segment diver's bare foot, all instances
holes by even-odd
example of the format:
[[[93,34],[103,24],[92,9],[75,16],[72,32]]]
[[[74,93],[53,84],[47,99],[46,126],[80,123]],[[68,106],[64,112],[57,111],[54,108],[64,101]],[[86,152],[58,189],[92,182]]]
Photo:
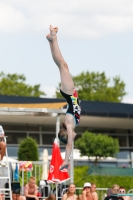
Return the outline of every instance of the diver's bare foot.
[[[53,38],[56,37],[56,33],[58,32],[58,28],[57,27],[53,28],[50,24],[50,29],[49,27],[50,31],[50,35],[49,33],[46,37],[48,40],[48,41],[52,42]]]

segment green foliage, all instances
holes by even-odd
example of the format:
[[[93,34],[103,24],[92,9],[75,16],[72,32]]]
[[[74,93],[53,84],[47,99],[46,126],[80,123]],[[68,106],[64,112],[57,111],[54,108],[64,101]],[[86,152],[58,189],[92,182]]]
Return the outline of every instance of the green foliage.
[[[85,182],[92,182],[96,184],[97,186],[97,188],[110,188],[113,186],[111,185],[117,184],[121,186],[123,186],[125,187],[127,191],[132,188],[133,182],[133,177],[129,176],[125,177],[127,176],[107,176],[93,175],[89,175],[88,172],[89,167],[85,166],[81,167],[80,165],[79,167],[75,167],[74,170],[74,182],[77,188],[78,187],[82,187]]]
[[[38,151],[38,147],[36,141],[30,137],[26,138],[20,143],[20,146],[18,152],[18,160],[25,161],[38,161],[39,159]]]
[[[91,133],[87,131],[82,134],[81,138],[77,139],[75,142],[75,146],[80,150],[81,156],[88,156],[88,159],[91,155],[92,156],[96,157],[95,164],[97,164],[98,159],[100,159],[102,157],[106,157],[110,156],[113,157],[119,150],[119,146],[118,139],[115,139],[107,135],[99,134],[97,134]]]
[[[91,73],[87,71],[88,72],[83,72],[80,74],[76,76],[73,76],[73,80],[75,85],[75,88],[77,88],[79,96],[80,99],[83,100],[102,101],[111,102],[121,102],[123,98],[124,95],[126,95],[125,88],[125,83],[119,79],[121,78],[117,76],[113,78],[113,82],[110,78],[107,78],[104,72],[100,73],[98,72],[94,73],[94,72]],[[59,91],[60,85],[59,85],[56,91],[56,95],[58,98],[62,98],[62,97]],[[109,83],[112,82],[112,85]]]
[[[7,74],[7,75],[2,72],[0,74],[0,95],[11,95],[20,96],[24,96],[39,97],[41,95],[45,95],[45,93],[44,92],[40,90],[40,84],[32,86],[28,85],[25,83],[26,79],[24,75],[22,74],[23,75],[13,74]]]

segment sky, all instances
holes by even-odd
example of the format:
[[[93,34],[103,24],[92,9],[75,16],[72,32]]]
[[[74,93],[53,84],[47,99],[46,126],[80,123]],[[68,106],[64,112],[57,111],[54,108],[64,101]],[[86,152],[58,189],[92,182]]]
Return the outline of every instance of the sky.
[[[26,78],[26,83],[31,85],[40,84],[41,88],[47,95],[47,97],[53,97],[57,86],[60,81],[59,71],[52,59],[48,41],[46,40],[46,36],[49,32],[49,25],[58,26],[58,40],[60,48],[64,58],[68,64],[71,73],[74,77],[84,71],[95,72],[105,72],[106,76],[112,80],[113,77],[118,76],[124,81],[126,85],[125,89],[127,93],[123,100],[124,103],[133,103],[133,20],[133,0],[63,0],[0,0],[0,72],[11,73],[24,74]]]

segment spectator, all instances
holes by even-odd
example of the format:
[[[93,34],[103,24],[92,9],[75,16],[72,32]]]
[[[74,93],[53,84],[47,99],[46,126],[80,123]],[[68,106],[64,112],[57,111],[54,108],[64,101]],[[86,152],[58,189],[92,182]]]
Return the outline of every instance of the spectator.
[[[105,199],[103,200],[125,200],[123,198],[119,196],[114,196],[116,195],[120,192],[119,191],[120,186],[116,184],[114,184],[111,189],[111,194],[109,196],[105,197]]]
[[[78,198],[79,197],[75,194],[76,188],[75,184],[71,183],[72,184],[69,184],[67,192],[63,195],[62,200],[77,200]]]
[[[6,149],[6,145],[4,141],[4,131],[2,126],[0,124],[0,165],[4,167],[6,166],[6,164],[3,160],[4,154],[5,156]]]
[[[24,195],[26,195],[22,197],[22,200],[39,200],[37,196],[38,192],[38,188],[36,184],[36,180],[33,176],[31,177],[30,178],[28,184],[25,185],[25,191]]]
[[[91,187],[91,183],[87,182],[88,183],[84,183],[82,194],[79,195],[79,200],[94,200],[92,194]]]
[[[98,195],[96,191],[96,184],[95,183],[91,183],[91,189],[92,195],[94,200],[98,200]]]
[[[119,189],[119,193],[122,194],[126,194],[126,190],[125,187],[120,187]],[[130,197],[128,196],[123,196],[121,197],[125,200],[130,200]]]

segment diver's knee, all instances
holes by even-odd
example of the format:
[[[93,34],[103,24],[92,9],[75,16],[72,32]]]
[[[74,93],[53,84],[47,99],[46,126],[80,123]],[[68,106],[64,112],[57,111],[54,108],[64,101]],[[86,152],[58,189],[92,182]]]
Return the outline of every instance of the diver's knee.
[[[64,70],[67,71],[69,71],[69,69],[67,64],[64,60],[63,62],[60,62],[59,67]]]

